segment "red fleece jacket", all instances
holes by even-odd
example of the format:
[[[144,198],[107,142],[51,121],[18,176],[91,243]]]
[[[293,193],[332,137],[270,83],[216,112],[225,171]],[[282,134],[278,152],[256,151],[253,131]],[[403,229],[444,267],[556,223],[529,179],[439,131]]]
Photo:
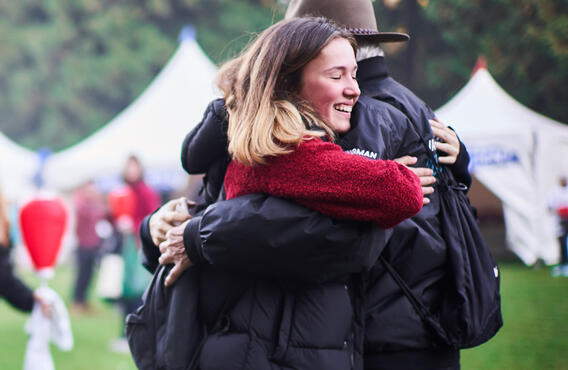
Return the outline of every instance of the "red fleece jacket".
[[[229,165],[225,177],[225,186],[227,199],[251,193],[262,193],[292,199],[305,206],[337,219],[350,219],[374,222],[384,228],[389,228],[418,213],[422,206],[423,195],[418,177],[403,165],[389,160],[373,160],[344,152],[338,145],[316,138],[302,142],[293,153],[270,158],[267,165],[247,166],[233,160]]]

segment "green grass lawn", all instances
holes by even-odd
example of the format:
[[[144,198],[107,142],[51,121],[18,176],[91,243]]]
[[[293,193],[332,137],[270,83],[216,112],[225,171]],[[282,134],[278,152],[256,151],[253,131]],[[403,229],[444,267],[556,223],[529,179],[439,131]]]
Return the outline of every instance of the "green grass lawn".
[[[553,370],[568,369],[568,284],[568,278],[552,278],[549,268],[533,269],[517,264],[501,264],[502,299],[504,326],[494,339],[483,345],[476,348],[462,351],[462,370],[538,370],[542,369]],[[109,344],[118,334],[121,328],[121,317],[118,311],[110,305],[93,298],[95,314],[88,316],[72,316],[72,327],[76,346],[71,352],[62,352],[52,345],[52,353],[57,370],[136,369],[129,355],[115,354],[109,350]],[[14,310],[2,301],[0,305],[0,369],[12,370],[22,368],[26,342],[27,338],[23,328],[27,316]],[[72,272],[68,267],[61,267],[56,271],[56,277],[49,284],[68,302],[71,290]],[[23,274],[27,282],[32,286],[37,286],[37,279],[31,274]]]
[[[118,337],[122,329],[122,316],[117,308],[98,299],[91,294],[91,301],[93,305],[93,313],[88,315],[77,315],[70,311],[72,331],[74,338],[74,349],[68,352],[61,351],[55,345],[51,345],[51,352],[57,370],[128,370],[136,368],[129,354],[118,354],[110,351],[110,342]],[[0,369],[13,370],[22,368],[27,340],[27,336],[23,329],[28,316],[15,310],[4,301],[0,299]],[[49,282],[49,286],[55,290],[67,304],[68,310],[72,290],[73,272],[69,267],[61,267],[56,270],[56,276]],[[32,287],[38,286],[39,282],[33,273],[23,273],[19,275]]]
[[[487,343],[475,348],[462,351],[462,370],[499,370],[503,369],[526,370],[555,370],[568,369],[568,278],[551,277],[550,268],[532,269],[519,264],[501,264],[501,288],[504,325],[497,335]]]

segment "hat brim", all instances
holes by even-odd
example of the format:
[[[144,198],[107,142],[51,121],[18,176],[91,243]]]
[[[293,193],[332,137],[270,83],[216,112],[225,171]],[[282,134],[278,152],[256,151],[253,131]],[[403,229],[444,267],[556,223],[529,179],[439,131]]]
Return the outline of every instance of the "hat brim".
[[[373,34],[361,34],[353,33],[356,39],[362,40],[366,42],[373,43],[401,42],[408,41],[410,39],[409,35],[403,33],[383,32],[378,32]]]

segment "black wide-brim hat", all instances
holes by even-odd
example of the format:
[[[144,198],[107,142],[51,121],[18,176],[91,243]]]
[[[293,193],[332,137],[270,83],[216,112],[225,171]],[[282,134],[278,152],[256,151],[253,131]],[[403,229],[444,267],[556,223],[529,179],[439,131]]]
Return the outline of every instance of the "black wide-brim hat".
[[[291,0],[286,13],[285,19],[299,17],[312,16],[317,17],[319,16],[327,18],[344,27],[358,39],[370,43],[401,42],[409,40],[409,36],[403,33],[387,32],[379,32],[371,0]]]

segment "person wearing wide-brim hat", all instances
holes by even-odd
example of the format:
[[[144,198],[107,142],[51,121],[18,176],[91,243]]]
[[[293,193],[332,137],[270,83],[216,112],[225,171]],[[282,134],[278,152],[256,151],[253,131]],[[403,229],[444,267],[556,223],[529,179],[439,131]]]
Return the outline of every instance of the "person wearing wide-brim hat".
[[[303,17],[306,16],[321,16],[331,20],[345,28],[359,39],[363,39],[373,43],[390,42],[399,42],[409,40],[409,36],[403,33],[389,32],[379,32],[371,1],[347,0],[291,0],[288,6],[285,18]]]
[[[402,33],[379,32],[371,0],[291,0],[287,9],[286,18],[310,16],[320,16],[330,19],[353,33],[360,47],[357,56],[358,65],[357,78],[363,95],[391,104],[404,113],[424,138],[429,141],[430,149],[445,152],[438,162],[448,165],[457,180],[470,186],[471,178],[467,170],[469,156],[453,131],[438,122],[429,122],[436,118],[431,108],[409,90],[389,76],[380,43],[408,41],[410,36]],[[382,264],[378,263],[371,271],[368,289],[365,298],[367,310],[365,327],[364,358],[365,369],[381,370],[394,369],[436,370],[445,369],[459,369],[459,351],[444,347],[434,343],[432,334],[424,324],[400,288],[383,269]],[[440,226],[438,222],[439,199],[436,191],[429,196],[430,201],[417,216],[395,227],[393,236],[384,254],[395,269],[401,271],[404,278],[413,291],[417,292],[431,311],[435,312],[440,305],[447,284],[445,243],[441,236]],[[397,131],[396,123],[390,131],[378,117],[373,123],[363,118],[369,114],[354,114],[352,118],[352,130],[344,137],[342,146],[351,141],[355,144],[354,153],[381,152],[373,148],[372,139],[365,141],[362,136],[371,136],[378,131],[391,152],[402,131]],[[424,166],[429,157],[425,147],[419,143],[412,155],[416,156],[420,167]],[[367,109],[360,98],[359,112]],[[407,136],[403,136],[408,148],[412,147]],[[447,143],[441,143],[434,141],[435,136]]]

